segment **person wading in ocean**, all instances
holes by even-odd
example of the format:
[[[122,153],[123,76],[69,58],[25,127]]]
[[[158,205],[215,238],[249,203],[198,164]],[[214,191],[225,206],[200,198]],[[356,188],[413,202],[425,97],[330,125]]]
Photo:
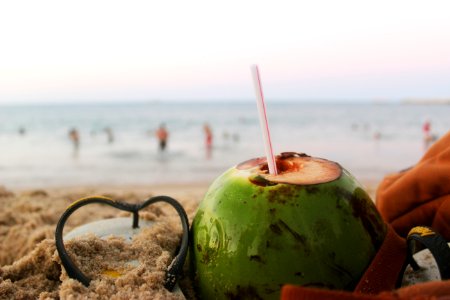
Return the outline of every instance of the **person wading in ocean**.
[[[80,141],[80,137],[77,129],[75,128],[71,128],[68,134],[71,141],[73,145],[73,156],[76,157],[78,156],[79,147]]]
[[[211,158],[212,151],[213,135],[211,128],[208,123],[205,123],[203,127],[205,137],[206,155],[207,159]]]
[[[164,123],[160,125],[160,126],[156,131],[156,137],[158,138],[159,142],[159,148],[161,152],[165,151],[165,150],[167,146],[167,142],[169,134],[166,128]]]

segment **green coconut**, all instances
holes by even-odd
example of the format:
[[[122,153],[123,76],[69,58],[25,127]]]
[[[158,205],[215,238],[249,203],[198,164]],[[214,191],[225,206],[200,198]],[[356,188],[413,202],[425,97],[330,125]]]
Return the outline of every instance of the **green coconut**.
[[[213,182],[198,209],[192,225],[192,240],[190,252],[190,267],[198,296],[202,299],[279,299],[281,285],[290,284],[331,289],[352,290],[370,263],[386,235],[386,227],[371,199],[354,177],[337,163],[327,160],[296,153],[283,153],[275,158],[279,175],[269,175],[265,158],[252,159],[228,170]]]

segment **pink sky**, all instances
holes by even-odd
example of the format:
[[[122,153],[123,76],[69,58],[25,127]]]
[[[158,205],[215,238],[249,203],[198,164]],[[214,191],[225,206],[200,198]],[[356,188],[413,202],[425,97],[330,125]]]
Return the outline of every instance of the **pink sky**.
[[[249,66],[256,63],[260,66],[266,97],[277,99],[308,99],[315,98],[338,99],[450,98],[450,2],[446,1],[316,1],[285,1],[281,2],[249,1],[228,1],[219,5],[208,1],[160,1],[154,4],[147,1],[77,1],[69,4],[58,1],[19,1],[0,4],[0,103],[52,101],[203,99],[254,99]]]

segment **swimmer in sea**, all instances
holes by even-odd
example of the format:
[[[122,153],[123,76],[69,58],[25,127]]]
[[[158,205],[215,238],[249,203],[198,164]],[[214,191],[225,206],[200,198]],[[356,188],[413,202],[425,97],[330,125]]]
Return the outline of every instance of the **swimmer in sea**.
[[[161,152],[165,151],[165,150],[167,146],[167,142],[169,134],[166,128],[164,123],[160,125],[160,126],[156,131],[156,137],[158,138],[159,144],[159,148]]]
[[[212,145],[213,139],[213,134],[211,129],[208,123],[205,123],[203,127],[204,132],[205,136],[205,140],[206,152],[207,158],[210,158],[211,156]]]
[[[78,153],[79,147],[80,138],[79,135],[78,131],[76,128],[72,128],[69,132],[69,138],[72,142],[74,149],[74,157],[76,157]]]

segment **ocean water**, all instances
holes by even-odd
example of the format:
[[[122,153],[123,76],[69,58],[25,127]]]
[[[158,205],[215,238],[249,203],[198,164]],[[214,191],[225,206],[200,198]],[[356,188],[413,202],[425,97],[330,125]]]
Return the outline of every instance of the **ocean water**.
[[[250,158],[265,155],[255,102],[240,102],[119,103],[113,104],[28,105],[0,107],[0,184],[11,188],[61,186],[146,184],[210,182],[230,167]],[[433,135],[442,136],[450,129],[450,105],[424,105],[335,103],[269,102],[267,106],[273,144],[275,152],[296,151],[337,161],[362,181],[382,179],[385,175],[414,165],[424,153],[422,125],[426,117],[431,121]],[[169,131],[168,147],[166,152],[160,153],[154,131],[161,123],[165,123]],[[214,134],[212,151],[208,156],[202,127],[205,122],[210,124]],[[80,132],[80,149],[76,152],[68,136],[69,130],[74,127]],[[114,143],[109,143],[104,130],[110,126],[114,135]],[[19,134],[19,128],[25,128],[25,134]]]

